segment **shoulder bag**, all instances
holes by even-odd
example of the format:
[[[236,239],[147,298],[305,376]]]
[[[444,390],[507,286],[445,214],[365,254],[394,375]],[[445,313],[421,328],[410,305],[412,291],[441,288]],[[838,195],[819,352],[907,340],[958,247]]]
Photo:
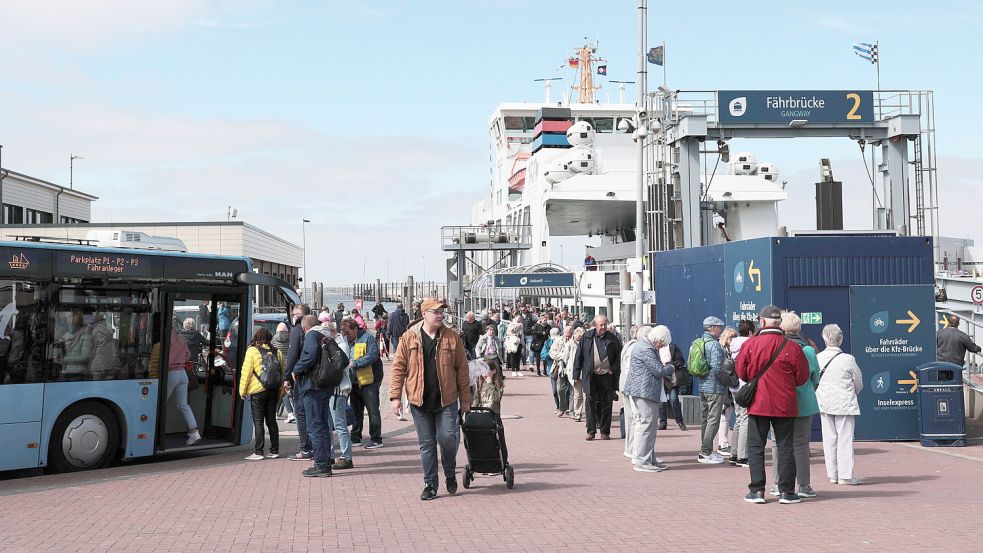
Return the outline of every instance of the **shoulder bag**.
[[[841,351],[837,353],[832,357],[830,359],[823,367],[820,373],[820,381],[828,367],[837,356],[843,353],[842,351]]]
[[[761,372],[749,382],[742,386],[734,395],[734,400],[736,404],[747,409],[753,404],[756,392],[756,388],[759,380],[773,363],[788,342],[788,338],[786,337],[771,357]]]

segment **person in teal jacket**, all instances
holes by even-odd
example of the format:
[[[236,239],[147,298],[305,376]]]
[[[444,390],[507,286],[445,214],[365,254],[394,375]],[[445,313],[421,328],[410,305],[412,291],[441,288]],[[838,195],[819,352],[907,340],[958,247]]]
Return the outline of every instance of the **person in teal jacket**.
[[[811,485],[810,474],[809,447],[811,436],[812,419],[820,411],[815,391],[819,384],[820,368],[815,349],[800,336],[801,322],[799,316],[792,311],[783,311],[781,322],[781,328],[790,342],[797,344],[802,348],[809,365],[809,380],[796,388],[798,411],[794,424],[793,452],[796,468],[796,479],[798,483],[798,497],[811,498],[817,496]],[[771,495],[777,495],[778,490],[774,487]],[[775,465],[775,480],[777,483],[777,465]],[[778,456],[773,449],[773,455]]]

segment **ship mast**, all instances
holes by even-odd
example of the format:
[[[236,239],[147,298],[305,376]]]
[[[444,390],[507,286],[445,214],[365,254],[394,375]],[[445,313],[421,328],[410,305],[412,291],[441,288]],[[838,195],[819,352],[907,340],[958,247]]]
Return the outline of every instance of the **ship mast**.
[[[600,88],[599,84],[596,88],[593,82],[594,66],[595,62],[602,63],[607,61],[601,58],[593,57],[597,50],[598,44],[596,41],[593,46],[587,42],[584,46],[575,49],[576,55],[569,60],[569,65],[575,67],[578,73],[576,81],[577,84],[573,87],[577,94],[578,102],[584,104],[593,104],[595,101],[595,91]]]

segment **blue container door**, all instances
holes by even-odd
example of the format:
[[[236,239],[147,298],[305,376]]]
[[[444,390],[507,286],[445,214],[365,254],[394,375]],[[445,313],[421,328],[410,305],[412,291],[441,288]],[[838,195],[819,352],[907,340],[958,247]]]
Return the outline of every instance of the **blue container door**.
[[[807,313],[820,313],[822,323],[808,324],[803,320],[801,335],[805,338],[810,338],[816,343],[817,353],[825,348],[821,333],[823,326],[834,323],[839,325],[844,334],[843,351],[849,351],[849,332],[850,328],[849,287],[795,287],[788,289],[787,309],[793,310],[800,315]],[[817,415],[812,419],[811,432],[811,441],[818,442],[822,441],[821,418]]]

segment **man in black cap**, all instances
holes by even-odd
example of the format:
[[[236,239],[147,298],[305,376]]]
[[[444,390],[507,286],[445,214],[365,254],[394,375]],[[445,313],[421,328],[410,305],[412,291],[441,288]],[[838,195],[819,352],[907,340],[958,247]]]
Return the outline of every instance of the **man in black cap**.
[[[391,412],[401,415],[403,410],[402,393],[405,386],[413,421],[417,432],[424,473],[425,487],[419,499],[426,501],[436,498],[438,486],[438,445],[448,493],[452,495],[457,492],[456,459],[460,441],[458,416],[470,410],[470,374],[463,341],[459,335],[443,325],[447,304],[441,300],[433,298],[424,301],[420,307],[423,319],[410,327],[400,340],[392,366],[390,392]]]
[[[801,502],[794,489],[796,473],[793,451],[794,422],[798,412],[796,387],[805,383],[809,377],[809,365],[802,348],[797,344],[788,340],[780,328],[781,310],[771,304],[761,309],[759,316],[760,330],[757,335],[744,343],[736,362],[736,373],[742,381],[749,382],[758,377],[756,392],[752,403],[748,408],[749,417],[748,430],[748,457],[751,479],[748,493],[744,499],[750,503],[765,503],[764,494],[766,479],[764,456],[764,446],[770,429],[774,430],[777,449],[778,481],[781,504]]]

